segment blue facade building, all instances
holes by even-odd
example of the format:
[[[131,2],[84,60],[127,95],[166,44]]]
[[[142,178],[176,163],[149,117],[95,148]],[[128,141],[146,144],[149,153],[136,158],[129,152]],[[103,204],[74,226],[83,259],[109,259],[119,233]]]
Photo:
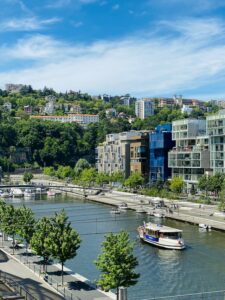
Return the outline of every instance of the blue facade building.
[[[155,129],[155,131],[150,133],[149,136],[150,159],[149,162],[150,162],[149,169],[150,169],[149,176],[149,183],[153,183],[160,179],[164,181],[168,179],[171,175],[171,170],[168,166],[168,152],[175,146],[175,142],[173,141],[172,140],[172,124],[166,124],[162,125],[158,125]]]

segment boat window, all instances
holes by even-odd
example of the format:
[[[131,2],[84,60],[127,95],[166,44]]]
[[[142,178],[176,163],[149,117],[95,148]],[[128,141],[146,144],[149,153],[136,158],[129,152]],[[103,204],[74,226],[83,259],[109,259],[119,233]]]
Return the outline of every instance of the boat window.
[[[158,231],[154,231],[149,229],[147,231],[146,229],[146,234],[154,237],[158,237]]]
[[[164,232],[164,237],[167,238],[173,239],[177,239],[181,238],[182,234],[181,236],[181,232],[166,232],[165,234]]]

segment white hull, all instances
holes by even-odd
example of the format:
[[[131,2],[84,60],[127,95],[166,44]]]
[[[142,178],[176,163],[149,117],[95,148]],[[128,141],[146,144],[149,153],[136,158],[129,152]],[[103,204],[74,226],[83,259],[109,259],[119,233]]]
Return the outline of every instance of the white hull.
[[[185,245],[181,235],[182,231],[182,230],[174,228],[173,228],[159,224],[149,223],[144,223],[144,225],[137,228],[140,239],[149,244],[162,248],[174,250],[181,250],[185,248]]]
[[[120,210],[118,210],[114,209],[116,210],[111,210],[110,213],[113,214],[120,214]]]
[[[157,218],[164,218],[165,216],[165,215],[158,213],[153,213],[153,216]]]
[[[11,189],[11,193],[13,197],[23,197],[24,193],[23,194],[22,190],[15,188],[16,189]]]
[[[211,226],[209,225],[203,224],[199,224],[199,228],[203,229],[207,229],[205,230],[210,229],[211,229]]]
[[[35,193],[24,193],[24,198],[34,198],[35,197]]]
[[[11,195],[8,193],[4,193],[0,195],[1,198],[9,198]]]
[[[56,195],[56,193],[51,191],[47,191],[47,195],[52,197]]]
[[[140,239],[147,243],[152,244],[150,245],[154,245],[158,247],[167,249],[176,250],[181,250],[185,248],[185,245],[176,245],[178,246],[172,245],[167,245],[159,242],[153,241],[146,239],[145,238],[140,236]]]

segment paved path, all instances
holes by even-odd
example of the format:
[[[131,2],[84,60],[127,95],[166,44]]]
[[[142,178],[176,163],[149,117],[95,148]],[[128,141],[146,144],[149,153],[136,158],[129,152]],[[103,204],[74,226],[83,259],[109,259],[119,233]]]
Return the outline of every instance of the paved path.
[[[0,267],[1,271],[7,273],[7,277],[12,279],[20,285],[22,285],[31,295],[35,297],[35,299],[42,300],[60,300],[65,298],[61,296],[56,293],[55,290],[46,283],[40,278],[37,276],[30,270],[24,266],[21,266],[21,264],[15,260],[7,256],[4,252],[0,251]]]
[[[64,282],[65,284],[62,288],[61,283],[61,271],[60,267],[56,264],[49,264],[47,267],[47,282],[50,284],[46,284],[43,279],[44,274],[42,273],[43,267],[41,258],[31,253],[26,254],[24,249],[17,249],[15,252],[14,258],[21,262],[20,263],[12,259],[6,262],[1,263],[2,270],[9,273],[9,269],[12,275],[19,275],[19,277],[23,278],[21,284],[24,284],[27,288],[32,290],[35,295],[40,296],[36,299],[53,299],[56,300],[60,299],[81,300],[111,300],[116,298],[114,293],[105,293],[96,289],[87,279],[78,274],[74,274],[71,270],[65,268],[64,275]],[[44,289],[42,293],[40,294],[37,293],[42,285],[46,288],[47,285],[52,291],[56,290],[60,292],[64,297],[58,296],[51,297],[48,289],[48,295],[46,290]],[[11,241],[4,241],[4,246],[2,250],[12,254]],[[27,272],[31,273],[33,276],[28,276]],[[35,279],[37,280],[38,284],[35,284]],[[43,298],[42,294],[45,293],[45,297]],[[25,264],[21,268],[21,263]],[[25,277],[21,275],[25,273]],[[35,286],[32,289],[32,284]]]
[[[202,205],[186,201],[167,200],[163,199],[167,206],[169,206],[173,203],[179,205],[179,209],[172,210],[172,213],[167,212],[166,216],[169,218],[189,222],[194,224],[198,224],[203,223],[207,225],[211,225],[212,228],[225,231],[225,214],[218,215],[218,210],[216,205]],[[154,197],[150,197],[136,194],[113,191],[114,192],[109,193],[105,193],[97,196],[93,195],[89,195],[87,198],[93,201],[116,206],[123,202],[127,203],[129,208],[135,210],[141,207],[146,210],[153,209],[149,202]]]

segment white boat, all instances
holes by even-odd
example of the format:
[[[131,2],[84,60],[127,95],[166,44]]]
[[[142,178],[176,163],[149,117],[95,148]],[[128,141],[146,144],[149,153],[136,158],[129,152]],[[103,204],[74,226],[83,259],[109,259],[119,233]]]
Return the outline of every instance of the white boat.
[[[55,196],[57,194],[53,191],[49,190],[48,192],[47,190],[47,195],[50,196]]]
[[[210,227],[212,226],[208,225],[201,223],[200,225],[199,223],[199,228],[206,229],[206,230],[210,230],[212,228]]]
[[[177,229],[158,224],[150,223],[144,223],[144,225],[138,227],[138,231],[140,239],[147,243],[154,245],[158,247],[169,249],[173,249],[180,250],[185,248],[185,246],[184,242],[182,238],[182,230]]]
[[[11,196],[10,193],[6,192],[3,192],[0,196],[2,198],[9,198]]]
[[[127,210],[128,210],[128,206],[127,203],[124,202],[122,203],[118,206],[118,209],[122,211]]]
[[[30,198],[35,197],[35,191],[31,189],[25,189],[24,193],[24,197],[26,198]]]
[[[163,213],[159,212],[153,212],[153,216],[157,218],[164,218],[165,216]]]
[[[110,210],[110,213],[113,214],[119,214],[122,212],[117,208]]]
[[[17,188],[12,188],[11,191],[13,197],[22,197],[24,193],[23,192],[21,189]]]

